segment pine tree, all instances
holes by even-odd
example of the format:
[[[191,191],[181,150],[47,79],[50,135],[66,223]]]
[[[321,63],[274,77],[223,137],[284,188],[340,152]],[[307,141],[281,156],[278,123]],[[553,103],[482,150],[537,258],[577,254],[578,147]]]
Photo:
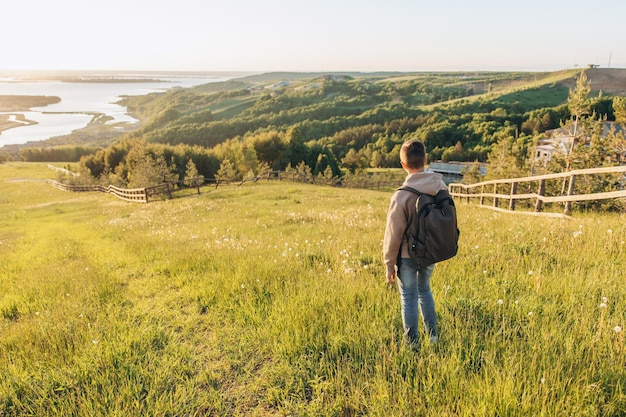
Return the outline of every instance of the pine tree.
[[[624,128],[626,128],[626,97],[618,96],[613,99],[613,109],[616,123],[620,124]]]
[[[237,172],[235,167],[233,163],[228,159],[223,160],[217,173],[216,178],[221,181],[231,181],[237,178]]]
[[[566,157],[566,162],[565,171],[569,170],[571,165],[574,151],[582,137],[584,142],[585,126],[581,124],[583,116],[589,115],[591,107],[590,101],[588,97],[591,90],[590,84],[584,71],[582,71],[576,83],[576,87],[570,91],[568,99],[568,108],[570,112],[570,120],[565,126],[569,132],[571,139]]]
[[[199,173],[195,164],[193,160],[189,159],[186,166],[185,175],[185,185],[192,187],[197,187],[199,182]]]

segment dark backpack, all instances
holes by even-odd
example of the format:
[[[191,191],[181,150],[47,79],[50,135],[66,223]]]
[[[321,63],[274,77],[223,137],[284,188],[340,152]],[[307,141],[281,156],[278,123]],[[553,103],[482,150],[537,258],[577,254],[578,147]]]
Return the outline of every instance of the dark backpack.
[[[407,239],[409,256],[421,267],[433,264],[454,257],[458,250],[458,241],[460,232],[457,225],[456,209],[452,198],[447,190],[441,190],[434,196],[422,193],[410,187],[405,186],[397,189],[413,192],[418,195],[415,206],[415,211],[412,222],[408,224],[405,233]]]

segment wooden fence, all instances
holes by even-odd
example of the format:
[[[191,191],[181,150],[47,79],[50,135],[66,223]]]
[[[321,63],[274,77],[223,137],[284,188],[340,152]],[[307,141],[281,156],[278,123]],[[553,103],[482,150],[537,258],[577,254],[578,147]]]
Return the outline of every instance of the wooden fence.
[[[154,200],[161,196],[165,196],[171,198],[176,185],[180,185],[180,183],[170,183],[168,182],[149,187],[128,189],[118,187],[111,185],[106,187],[101,185],[76,185],[66,184],[53,180],[47,180],[47,183],[58,189],[65,191],[78,192],[97,191],[112,194],[121,199],[126,201],[148,203],[150,199]],[[194,188],[197,188],[199,194],[204,177],[192,179]]]
[[[571,215],[571,202],[592,201],[626,198],[626,190],[624,186],[626,182],[626,166],[611,167],[577,170],[561,173],[519,178],[495,180],[487,181],[469,185],[454,183],[449,185],[450,193],[453,197],[467,199],[468,203],[472,199],[478,199],[480,206],[502,211],[515,211],[517,202],[521,200],[534,201],[534,211],[524,211],[520,213],[554,216]],[[580,194],[576,194],[576,183],[589,177],[609,174],[622,174],[618,181],[619,189],[614,191]],[[545,203],[564,203],[564,214],[542,212]],[[503,201],[508,202],[504,208],[500,207]]]

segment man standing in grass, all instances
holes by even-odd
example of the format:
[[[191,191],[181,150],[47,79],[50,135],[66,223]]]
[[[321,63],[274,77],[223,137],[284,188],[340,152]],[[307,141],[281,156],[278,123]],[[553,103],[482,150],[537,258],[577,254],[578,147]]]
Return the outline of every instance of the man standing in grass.
[[[401,308],[405,341],[414,344],[419,344],[418,322],[419,310],[421,312],[424,328],[431,342],[437,342],[437,323],[434,300],[430,287],[430,279],[434,269],[434,264],[420,268],[409,255],[407,247],[407,240],[405,234],[414,214],[417,195],[409,191],[397,191],[392,195],[387,217],[383,245],[383,257],[386,268],[386,280],[391,285],[395,285],[397,276],[397,284],[400,292]],[[425,171],[426,157],[426,150],[424,144],[417,140],[410,140],[403,144],[400,153],[401,164],[407,175],[403,184],[425,194],[434,195],[439,191],[447,188],[440,174]]]

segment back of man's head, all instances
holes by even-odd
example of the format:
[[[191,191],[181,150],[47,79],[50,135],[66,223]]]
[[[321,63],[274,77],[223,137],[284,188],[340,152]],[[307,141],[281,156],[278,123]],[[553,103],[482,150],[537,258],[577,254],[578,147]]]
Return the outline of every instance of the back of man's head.
[[[413,169],[420,169],[424,167],[426,163],[426,150],[425,146],[421,141],[417,140],[409,140],[403,144],[400,152],[400,156],[401,160],[408,168]]]

